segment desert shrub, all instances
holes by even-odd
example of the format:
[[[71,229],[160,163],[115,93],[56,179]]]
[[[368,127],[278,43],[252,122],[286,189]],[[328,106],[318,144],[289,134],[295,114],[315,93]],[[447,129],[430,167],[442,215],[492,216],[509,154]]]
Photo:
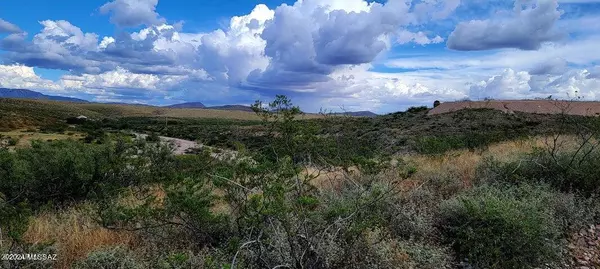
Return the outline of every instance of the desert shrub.
[[[214,250],[204,250],[198,253],[196,253],[189,251],[185,251],[169,253],[162,255],[155,264],[153,268],[164,269],[192,269],[215,268],[227,268],[228,261],[225,261],[221,251],[212,249]],[[221,267],[220,265],[226,265]]]
[[[242,220],[237,228],[241,239],[237,249],[239,265],[244,267],[261,268],[287,265],[293,268],[390,268],[390,264],[381,259],[376,252],[379,246],[370,242],[369,234],[372,230],[385,225],[382,213],[385,209],[385,202],[388,198],[389,189],[385,186],[367,184],[357,188],[350,183],[343,186],[341,194],[330,193],[321,195],[316,194],[299,196],[283,193],[281,197],[268,190],[261,195],[255,195],[249,199],[237,202],[244,208],[238,215]],[[387,233],[381,238],[392,240]]]
[[[260,101],[253,105],[255,112],[263,119],[261,127],[265,134],[260,136],[253,136],[252,140],[245,144],[248,148],[256,150],[267,160],[273,162],[282,156],[289,156],[297,164],[312,164],[322,166],[326,165],[345,166],[359,162],[365,165],[364,159],[372,159],[380,157],[377,152],[379,148],[376,144],[376,137],[370,137],[366,135],[358,135],[354,134],[342,135],[355,127],[350,124],[344,124],[346,121],[345,117],[332,116],[330,115],[318,120],[301,120],[297,118],[303,114],[298,107],[293,105],[290,99],[284,96],[278,96],[275,100],[268,104],[264,104]],[[339,130],[328,133],[323,133],[325,126],[341,126]]]
[[[18,144],[19,140],[18,138],[11,138],[13,137],[9,138],[7,143],[9,147],[10,146],[16,146]]]
[[[425,106],[421,106],[417,107],[411,107],[405,112],[412,113],[418,113],[426,111],[430,110],[429,109],[429,108]]]
[[[72,141],[62,141],[48,142],[34,141],[31,148],[18,149],[14,154],[5,150],[0,150],[0,216],[0,224],[11,239],[19,241],[26,228],[30,216],[44,207],[53,206],[64,206],[86,200],[110,199],[127,187],[168,180],[172,172],[173,161],[169,150],[159,145],[151,146],[140,144],[126,144],[121,141],[99,145],[90,145]]]
[[[159,146],[140,145],[128,144],[118,140],[116,144],[109,143],[104,145],[88,145],[73,141],[60,141],[46,142],[34,141],[31,148],[20,149],[5,163],[0,167],[0,174],[6,175],[0,183],[0,192],[5,194],[8,200],[29,202],[35,207],[51,202],[56,204],[93,198],[100,195],[105,190],[139,184],[156,180],[163,180],[169,173],[169,169],[173,161],[169,150]],[[131,158],[135,153],[137,158]]]
[[[518,160],[506,163],[499,162],[489,158],[478,170],[481,179],[489,181],[515,183],[545,183],[550,185],[558,190],[565,192],[576,192],[587,196],[600,194],[600,157],[600,152],[596,150],[591,151],[585,155],[569,151],[553,153],[549,151],[539,149],[530,154],[525,155]]]
[[[441,137],[429,136],[431,137],[422,137],[417,139],[415,147],[417,151],[422,154],[441,154],[451,150],[457,149],[464,148],[466,144],[462,137],[455,136],[451,136]]]
[[[124,246],[117,246],[98,250],[91,253],[83,260],[74,264],[72,268],[79,269],[137,269],[148,268],[134,258],[136,257]]]
[[[22,240],[23,234],[27,231],[29,220],[32,215],[32,213],[27,203],[23,202],[18,204],[9,203],[4,195],[0,192],[0,226],[2,230],[0,230],[0,236],[6,236],[9,238],[18,242]]]
[[[205,181],[194,179],[184,179],[177,182],[163,185],[165,189],[164,200],[158,201],[156,196],[148,194],[141,204],[132,206],[115,203],[104,204],[99,213],[104,226],[112,228],[135,230],[150,236],[159,235],[159,240],[175,249],[179,247],[201,249],[205,247],[211,247],[220,246],[227,241],[230,230],[228,216],[210,211],[219,200],[216,196],[211,194],[212,190],[205,185]]]
[[[401,242],[396,245],[394,245],[410,259],[404,262],[403,266],[398,268],[438,269],[452,268],[452,258],[450,250],[442,247],[434,246],[416,242],[407,241],[405,242]],[[382,258],[389,257],[387,253],[386,255],[382,255]]]
[[[442,154],[452,150],[460,149],[479,150],[483,150],[492,144],[513,139],[518,139],[524,136],[523,135],[502,131],[495,132],[485,131],[477,131],[473,132],[472,131],[461,134],[454,135],[428,136],[420,137],[415,140],[415,145],[414,147],[416,151],[422,154]]]
[[[461,178],[453,169],[453,167],[445,167],[438,170],[420,173],[418,178],[422,181],[415,188],[401,192],[390,200],[385,213],[388,221],[387,225],[394,237],[406,240],[422,242],[430,244],[436,244],[435,238],[439,238],[439,233],[435,226],[438,207],[443,201],[456,196],[467,190],[467,188]]]
[[[452,255],[448,249],[413,241],[405,241],[395,239],[381,229],[375,228],[365,232],[359,236],[359,240],[354,244],[354,250],[350,256],[343,257],[347,259],[346,263],[329,265],[324,268],[388,268],[411,269],[438,269],[451,268]],[[337,253],[334,248],[329,249],[328,257],[333,257]],[[323,244],[327,246],[329,242],[325,241]]]
[[[426,241],[437,237],[435,226],[435,215],[440,199],[428,189],[421,188],[402,195],[396,199],[392,199],[386,212],[388,220],[387,226],[390,231],[396,238],[400,238],[404,240]]]
[[[146,137],[146,141],[149,142],[160,142],[161,140],[157,133],[153,132],[151,134]]]
[[[84,142],[87,143],[92,143],[104,140],[106,139],[107,135],[104,131],[100,130],[86,130],[87,134],[83,139]]]
[[[439,227],[444,236],[444,240],[452,246],[458,258],[465,261],[478,268],[532,268],[561,259],[561,239],[566,230],[563,210],[569,207],[560,207],[562,196],[546,187],[535,187],[528,185],[522,185],[517,187],[502,187],[486,186],[477,188],[470,192],[449,200],[440,206]]]
[[[66,123],[62,122],[53,122],[55,123],[45,125],[40,128],[40,132],[45,133],[63,133],[68,129],[68,125]]]
[[[50,202],[59,203],[73,199],[78,200],[86,198],[91,191],[90,186],[94,179],[94,170],[95,162],[92,148],[85,148],[81,145],[67,142],[51,143],[45,143],[37,141],[33,143],[32,148],[19,150],[15,157],[13,167],[8,168],[5,172],[12,175],[0,184],[0,191],[15,198],[30,202],[37,206]],[[10,169],[21,166],[21,169]]]

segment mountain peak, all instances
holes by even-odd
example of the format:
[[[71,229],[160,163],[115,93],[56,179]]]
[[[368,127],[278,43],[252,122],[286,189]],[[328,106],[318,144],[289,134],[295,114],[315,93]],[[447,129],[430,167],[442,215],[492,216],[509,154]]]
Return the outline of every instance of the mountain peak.
[[[23,89],[18,89],[0,88],[0,98],[19,98],[26,99],[45,100],[64,101],[68,102],[89,103],[86,100],[68,97],[47,95],[34,91]]]
[[[206,108],[206,107],[203,103],[199,102],[186,102],[184,103],[176,104],[168,106],[165,107],[169,108]]]

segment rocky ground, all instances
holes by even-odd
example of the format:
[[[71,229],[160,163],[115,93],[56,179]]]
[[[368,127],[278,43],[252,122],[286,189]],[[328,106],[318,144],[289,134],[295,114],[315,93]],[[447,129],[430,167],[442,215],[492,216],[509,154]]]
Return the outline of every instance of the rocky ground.
[[[570,254],[573,258],[572,263],[572,268],[585,269],[600,268],[600,225],[590,225],[587,229],[583,229],[577,233],[573,234],[570,240],[569,247]]]

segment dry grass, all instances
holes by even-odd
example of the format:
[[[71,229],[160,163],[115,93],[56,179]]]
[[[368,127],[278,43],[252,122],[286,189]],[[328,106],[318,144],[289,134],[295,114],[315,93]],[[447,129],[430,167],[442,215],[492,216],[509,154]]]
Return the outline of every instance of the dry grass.
[[[397,183],[399,188],[404,191],[409,191],[419,186],[425,181],[436,175],[440,175],[451,174],[460,180],[463,186],[467,188],[472,186],[477,168],[486,157],[493,157],[500,161],[507,162],[512,160],[521,154],[532,152],[535,147],[546,147],[548,142],[553,139],[550,137],[540,137],[523,140],[508,141],[492,145],[488,149],[479,152],[466,150],[458,150],[452,151],[440,156],[418,155],[400,157],[404,160],[403,161],[416,168],[416,173],[407,178],[400,178],[395,170],[382,176],[393,182]],[[323,170],[310,167],[304,169],[303,176],[311,178],[311,183],[320,189],[325,190],[338,190],[342,182],[347,180],[351,180],[360,173],[356,167],[353,167],[347,172],[339,168],[334,168]],[[574,137],[561,137],[565,147],[573,145],[574,141]]]
[[[17,142],[16,148],[30,147],[31,141],[38,140],[44,141],[53,140],[51,141],[58,140],[65,140],[70,139],[77,140],[85,136],[81,133],[73,132],[69,134],[42,133],[26,131],[28,130],[18,130],[7,132],[0,132],[0,136],[18,139],[18,144]]]
[[[119,245],[134,246],[136,241],[133,233],[122,231],[109,230],[98,226],[86,211],[86,206],[81,206],[69,210],[65,212],[48,212],[40,214],[33,219],[24,237],[25,241],[29,243],[43,243],[54,242],[57,247],[57,254],[58,260],[54,268],[69,268],[72,263],[85,257],[90,252],[102,247]]]
[[[530,153],[536,148],[545,148],[551,145],[553,137],[536,137],[530,139],[510,141],[500,143],[492,145],[487,149],[480,152],[465,150],[452,151],[441,156],[431,156],[419,155],[407,157],[404,160],[413,165],[417,168],[417,172],[412,176],[401,183],[401,188],[405,190],[409,190],[418,186],[433,175],[442,175],[450,173],[460,179],[464,188],[472,187],[477,168],[485,158],[492,157],[501,162],[508,162],[513,160],[523,154]],[[564,148],[572,147],[577,144],[575,137],[571,136],[561,136],[558,143]]]

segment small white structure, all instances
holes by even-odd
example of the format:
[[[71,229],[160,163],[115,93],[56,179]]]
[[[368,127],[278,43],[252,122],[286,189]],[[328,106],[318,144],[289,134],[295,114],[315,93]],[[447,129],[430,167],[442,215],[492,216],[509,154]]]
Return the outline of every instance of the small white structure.
[[[85,116],[81,115],[77,117],[76,118],[76,119],[81,120],[85,120],[89,119]]]

